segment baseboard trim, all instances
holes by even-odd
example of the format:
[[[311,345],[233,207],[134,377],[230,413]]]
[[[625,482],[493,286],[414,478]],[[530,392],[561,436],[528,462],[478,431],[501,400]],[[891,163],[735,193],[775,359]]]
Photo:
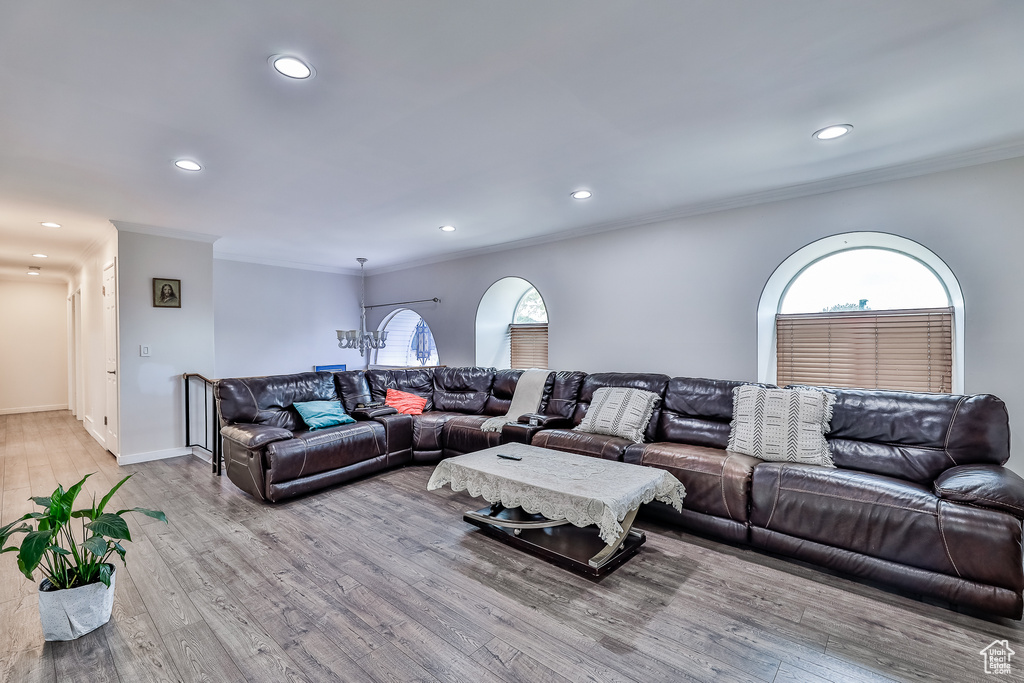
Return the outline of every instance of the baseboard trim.
[[[178,447],[169,449],[117,456],[118,465],[122,466],[146,462],[192,454],[192,449],[185,447]]]
[[[5,415],[26,413],[43,412],[62,410],[68,409],[68,403],[63,404],[43,405],[39,406],[21,407],[16,408],[0,409],[0,415]]]
[[[207,450],[203,448],[197,446],[193,446],[191,450],[192,455],[203,461],[207,463],[212,463],[213,458],[211,453]]]
[[[86,415],[83,421],[86,430],[102,447],[106,448],[106,442],[105,435],[98,430],[92,417]]]

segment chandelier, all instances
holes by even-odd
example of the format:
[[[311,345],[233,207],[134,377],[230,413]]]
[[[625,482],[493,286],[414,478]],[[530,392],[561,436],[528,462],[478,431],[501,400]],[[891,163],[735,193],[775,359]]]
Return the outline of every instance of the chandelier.
[[[361,356],[368,355],[368,351],[384,348],[387,335],[387,331],[375,330],[371,333],[366,331],[365,280],[364,264],[368,259],[360,257],[356,259],[360,263],[361,289],[360,309],[361,313],[360,326],[359,330],[337,330],[338,346],[343,349],[358,349]]]

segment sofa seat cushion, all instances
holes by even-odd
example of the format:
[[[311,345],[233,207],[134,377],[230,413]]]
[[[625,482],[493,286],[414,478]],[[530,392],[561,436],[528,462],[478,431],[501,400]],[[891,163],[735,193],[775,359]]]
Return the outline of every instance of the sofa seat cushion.
[[[683,502],[683,508],[744,523],[748,521],[748,510],[750,487],[753,470],[761,461],[754,457],[721,449],[664,442],[644,445],[640,463],[669,471],[685,486],[687,494]]]
[[[567,452],[613,460],[622,461],[626,449],[635,442],[628,439],[616,436],[593,434],[565,429],[552,429],[539,431],[533,438],[531,444],[535,446]]]
[[[429,411],[413,417],[413,436],[412,447],[414,451],[440,451],[443,447],[442,433],[446,422],[463,415],[462,413],[438,411]]]
[[[363,421],[312,431],[296,432],[293,439],[273,442],[267,446],[266,453],[267,484],[277,484],[344,467],[386,454],[385,431],[382,425],[374,421]]]
[[[485,415],[461,415],[447,421],[443,427],[443,436],[444,449],[446,453],[459,454],[468,453],[499,445],[501,441],[501,432],[482,432],[481,425],[491,416]]]
[[[913,482],[862,472],[788,463],[761,463],[753,470],[750,521],[752,526],[902,564],[992,585],[1016,588],[1021,582],[1021,523],[1012,516],[998,511],[981,509],[939,499],[929,488]]]

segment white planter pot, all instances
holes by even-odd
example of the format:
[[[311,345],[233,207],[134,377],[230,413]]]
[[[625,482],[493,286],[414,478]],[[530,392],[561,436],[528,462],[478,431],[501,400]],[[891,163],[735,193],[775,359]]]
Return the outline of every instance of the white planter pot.
[[[113,606],[116,572],[112,572],[109,587],[99,582],[71,589],[57,590],[43,590],[44,585],[50,585],[48,581],[41,583],[38,593],[40,618],[45,641],[60,641],[73,640],[98,628],[109,621]]]

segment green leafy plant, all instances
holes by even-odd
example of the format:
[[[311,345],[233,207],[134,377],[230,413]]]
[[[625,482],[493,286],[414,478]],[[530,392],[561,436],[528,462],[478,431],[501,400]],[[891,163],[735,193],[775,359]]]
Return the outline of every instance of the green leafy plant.
[[[0,529],[0,553],[18,552],[18,567],[30,581],[37,567],[55,589],[67,589],[99,582],[109,587],[114,566],[107,561],[115,552],[124,564],[126,551],[119,541],[131,541],[130,531],[122,515],[129,512],[137,512],[167,522],[164,512],[135,507],[113,513],[104,511],[113,494],[133,475],[122,478],[97,504],[94,495],[91,507],[72,511],[73,504],[89,475],[65,491],[62,486],[58,486],[51,496],[30,498],[44,511],[29,513]],[[15,533],[26,533],[20,545],[5,546],[8,540]],[[76,518],[81,520],[81,533],[76,533],[73,522]],[[35,519],[36,529],[29,524]]]

